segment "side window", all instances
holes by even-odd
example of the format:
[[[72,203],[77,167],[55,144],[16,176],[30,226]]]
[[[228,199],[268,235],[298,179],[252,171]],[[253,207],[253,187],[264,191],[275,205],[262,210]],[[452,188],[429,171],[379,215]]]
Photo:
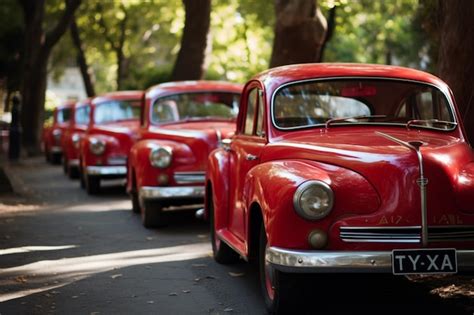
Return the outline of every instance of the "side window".
[[[76,109],[75,118],[76,124],[81,125],[87,125],[89,122],[89,110],[90,112],[89,106],[84,106]]]
[[[264,137],[265,136],[263,127],[264,119],[264,107],[263,92],[260,90],[258,90],[258,97],[257,114],[257,118],[256,135],[260,137]]]
[[[257,90],[255,87],[248,95],[246,112],[246,116],[244,128],[244,134],[247,135],[252,135],[253,133],[254,120],[257,97]]]

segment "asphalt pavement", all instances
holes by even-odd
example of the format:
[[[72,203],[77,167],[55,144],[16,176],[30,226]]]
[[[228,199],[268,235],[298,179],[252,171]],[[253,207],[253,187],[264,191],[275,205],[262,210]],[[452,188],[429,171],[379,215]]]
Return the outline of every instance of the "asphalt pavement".
[[[194,210],[169,213],[170,218],[168,227],[148,230],[141,225],[140,217],[131,211],[131,203],[122,186],[117,182],[107,185],[99,196],[89,196],[79,188],[79,183],[68,179],[62,173],[62,167],[47,165],[40,157],[13,164],[1,163],[16,193],[0,193],[0,315],[15,314],[266,314],[260,292],[256,266],[243,262],[225,267],[214,262],[211,256],[208,225],[194,217]],[[401,313],[446,314],[474,314],[473,292],[447,296],[442,294],[443,289],[451,284],[457,287],[464,283],[472,286],[472,278],[468,276],[415,282],[400,278],[373,276],[308,276],[311,283],[305,296],[306,304],[294,314],[397,314]],[[319,290],[311,291],[312,286]]]

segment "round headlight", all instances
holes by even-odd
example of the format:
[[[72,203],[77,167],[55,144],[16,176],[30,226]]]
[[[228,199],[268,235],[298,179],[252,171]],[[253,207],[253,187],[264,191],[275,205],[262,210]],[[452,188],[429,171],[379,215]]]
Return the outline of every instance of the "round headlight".
[[[71,139],[73,144],[75,148],[79,148],[80,139],[80,135],[76,133],[72,135]]]
[[[159,168],[164,168],[168,167],[171,163],[172,159],[172,152],[171,148],[167,147],[158,147],[153,149],[152,149],[150,153],[150,162],[152,166]]]
[[[96,155],[100,155],[104,153],[105,151],[106,144],[103,140],[95,138],[91,138],[90,141],[89,147],[91,152]]]
[[[61,133],[62,133],[60,129],[54,129],[52,132],[52,134],[56,142],[60,142],[59,141],[61,137]]]
[[[330,186],[323,182],[315,180],[311,180],[303,183],[298,187],[294,195],[293,200],[294,207],[297,213],[302,217],[309,220],[316,220],[321,219],[328,215],[332,209],[334,201],[334,195]]]

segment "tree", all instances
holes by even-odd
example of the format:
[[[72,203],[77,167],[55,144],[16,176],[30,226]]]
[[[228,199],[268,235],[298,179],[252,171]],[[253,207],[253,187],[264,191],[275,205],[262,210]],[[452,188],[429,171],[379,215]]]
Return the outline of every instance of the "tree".
[[[211,0],[183,0],[185,11],[185,24],[182,37],[180,49],[172,73],[172,80],[193,80],[202,79],[204,72],[206,53],[206,49],[208,42],[208,36],[210,24]]]
[[[61,16],[55,26],[46,32],[43,25],[45,22],[45,0],[18,0],[23,10],[24,21],[25,25],[24,58],[24,63],[22,73],[22,82],[21,86],[22,104],[21,122],[23,129],[23,134],[22,141],[28,155],[40,154],[40,138],[44,113],[44,108],[47,74],[48,60],[52,49],[56,44],[68,28],[76,10],[80,4],[81,0],[65,0],[65,7]]]
[[[471,144],[474,143],[474,90],[471,84],[474,82],[474,63],[471,58],[474,54],[474,37],[470,36],[474,33],[474,2],[470,0],[449,1],[444,1],[440,0],[437,7],[440,27],[439,31],[440,39],[438,64],[440,77],[447,82],[453,92],[463,120],[466,132]]]
[[[70,26],[70,30],[71,38],[77,50],[77,63],[79,67],[83,80],[87,96],[91,97],[95,96],[95,92],[93,76],[92,70],[88,65],[85,53],[85,48],[83,44],[81,39],[79,30],[75,19],[73,19]]]
[[[316,0],[311,1],[305,0],[275,0],[275,10],[276,16],[275,31],[275,35],[270,65],[272,67],[289,64],[314,62],[319,60],[322,46],[326,37],[327,23],[325,18],[319,8]]]

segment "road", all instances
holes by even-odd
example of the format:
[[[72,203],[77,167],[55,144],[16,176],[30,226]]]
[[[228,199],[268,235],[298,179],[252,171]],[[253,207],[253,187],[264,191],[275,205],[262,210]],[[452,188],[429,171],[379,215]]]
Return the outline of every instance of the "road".
[[[68,179],[63,175],[60,167],[48,165],[38,158],[5,167],[17,194],[0,195],[0,314],[260,314],[266,314],[260,294],[256,266],[242,262],[229,266],[219,265],[212,260],[207,224],[194,218],[193,211],[170,213],[170,223],[166,228],[148,230],[142,227],[139,216],[132,213],[131,204],[121,185],[107,185],[100,196],[89,196],[79,188],[79,183]],[[473,292],[460,294],[464,284],[473,285],[469,276],[437,279],[416,283],[403,278],[356,276],[327,276],[310,278],[316,288],[327,288],[325,295],[308,293],[308,304],[305,311],[299,310],[294,313],[347,314],[393,314],[418,312],[425,314],[473,314]],[[445,298],[439,297],[453,283],[460,291]]]

